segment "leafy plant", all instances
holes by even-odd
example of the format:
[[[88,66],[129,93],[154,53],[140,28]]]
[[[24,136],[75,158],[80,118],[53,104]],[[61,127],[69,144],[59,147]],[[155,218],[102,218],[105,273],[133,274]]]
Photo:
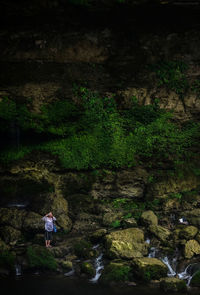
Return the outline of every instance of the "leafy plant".
[[[115,228],[117,228],[121,226],[121,221],[120,220],[116,220],[112,222],[110,226],[110,227]]]

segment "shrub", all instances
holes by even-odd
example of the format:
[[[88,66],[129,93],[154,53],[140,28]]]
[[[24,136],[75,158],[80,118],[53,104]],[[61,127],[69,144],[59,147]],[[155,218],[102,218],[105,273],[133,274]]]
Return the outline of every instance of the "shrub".
[[[57,269],[57,263],[54,258],[52,254],[46,249],[40,246],[29,246],[27,249],[27,256],[29,264],[29,265],[31,268],[48,269],[54,271]]]

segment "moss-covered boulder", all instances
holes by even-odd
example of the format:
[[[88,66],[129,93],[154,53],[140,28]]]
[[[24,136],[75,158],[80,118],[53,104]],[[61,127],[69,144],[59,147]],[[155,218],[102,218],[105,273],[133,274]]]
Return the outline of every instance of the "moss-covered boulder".
[[[125,262],[121,262],[121,261],[119,262],[112,262],[105,267],[100,278],[100,282],[104,284],[108,284],[114,281],[115,282],[122,282],[127,281],[130,279],[131,275],[131,270],[132,272],[130,265],[129,265]]]
[[[188,220],[189,224],[199,227],[200,225],[200,208],[196,208],[192,210],[184,211],[181,215],[183,216]]]
[[[185,226],[180,230],[179,235],[179,236],[181,239],[185,239],[188,240],[193,239],[196,235],[198,231],[198,229],[194,226]]]
[[[103,228],[98,230],[97,230],[90,235],[90,240],[95,243],[96,243],[102,240],[105,235],[107,234],[107,230]]]
[[[37,269],[44,269],[49,270],[56,271],[57,267],[57,263],[52,254],[49,250],[44,247],[38,245],[28,246],[26,254],[29,265],[30,268]]]
[[[42,216],[37,213],[33,212],[28,212],[28,213],[25,219],[23,224],[23,228],[25,231],[38,232],[42,230],[44,230],[44,221],[42,221]]]
[[[194,274],[190,283],[190,286],[196,287],[200,287],[200,270],[198,271]]]
[[[158,219],[156,215],[155,215],[153,211],[149,210],[148,211],[144,211],[141,216],[141,223],[145,225],[146,226],[153,225],[157,226],[158,224]]]
[[[152,258],[144,257],[142,258],[137,258],[133,259],[132,263],[134,272],[138,277],[139,278],[146,281],[155,280],[159,279],[166,276],[168,271],[168,269],[166,265],[160,260],[156,258]]]
[[[160,284],[160,289],[164,291],[165,292],[180,292],[187,291],[187,289],[186,282],[177,278],[171,277],[168,277],[161,279]]]
[[[171,234],[171,232],[166,228],[159,225],[150,225],[149,227],[149,231],[157,237],[161,242],[166,243],[166,242],[169,238]]]
[[[21,231],[18,230],[10,226],[5,226],[0,228],[0,235],[3,241],[7,244],[14,245],[20,240],[22,236]]]
[[[90,277],[93,277],[94,276],[96,272],[94,266],[92,265],[93,264],[87,261],[83,261],[85,262],[82,262],[81,267],[81,272],[85,274]]]
[[[61,259],[60,264],[64,271],[69,271],[73,269],[73,265],[72,261],[68,260],[62,260]]]
[[[199,255],[200,253],[200,244],[195,240],[190,240],[186,242],[184,250],[184,256],[186,259],[190,259],[195,255]]]
[[[115,231],[111,233],[105,237],[105,244],[107,252],[107,255],[111,258],[121,258],[130,259],[136,257],[142,257],[147,254],[147,246],[145,242],[144,244],[144,234],[142,230],[138,228],[129,228],[127,229]]]
[[[70,218],[69,219],[68,215],[64,214],[62,214],[58,216],[56,221],[56,225],[57,223],[58,225],[62,230],[66,231],[70,231],[72,227],[72,222]]]
[[[73,248],[74,246],[74,251],[75,255],[76,255],[81,258],[91,258],[95,256],[95,252],[92,247],[92,244],[88,241],[83,239],[79,239],[81,240],[75,242]]]
[[[14,208],[0,208],[0,225],[9,225],[17,229],[21,229],[23,224],[24,219],[26,215],[27,214],[25,210]]]

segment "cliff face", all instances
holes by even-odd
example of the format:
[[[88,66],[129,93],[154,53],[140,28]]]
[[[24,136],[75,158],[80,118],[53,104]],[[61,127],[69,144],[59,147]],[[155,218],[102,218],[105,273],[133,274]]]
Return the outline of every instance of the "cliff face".
[[[17,116],[9,128],[10,138],[14,129],[14,146],[18,150],[19,140],[26,141],[43,140],[43,133],[39,138],[33,137],[38,121],[45,118],[41,116],[43,106],[51,106],[56,101],[69,101],[79,106],[81,103],[79,94],[87,88],[109,98],[114,97],[119,113],[130,108],[133,97],[137,99],[139,106],[158,105],[161,110],[173,111],[172,119],[179,127],[191,121],[193,125],[198,124],[200,107],[200,39],[199,24],[196,19],[196,11],[176,10],[177,14],[167,7],[168,15],[164,20],[163,8],[159,6],[138,8],[119,6],[103,10],[98,7],[75,9],[70,6],[62,10],[59,5],[54,15],[48,14],[45,19],[39,12],[39,18],[33,23],[27,21],[27,9],[25,15],[26,24],[16,24],[16,14],[12,23],[6,26],[4,17],[4,27],[0,33],[0,102],[7,101],[26,105],[33,116],[35,125],[18,136],[18,127],[14,126]],[[43,244],[41,216],[52,210],[57,218],[58,229],[63,235],[57,237],[58,249],[54,251],[54,256],[59,259],[76,251],[73,238],[64,248],[62,243],[66,243],[66,232],[71,237],[77,236],[94,242],[99,241],[103,242],[108,257],[123,259],[146,256],[148,248],[144,241],[144,236],[151,236],[154,243],[164,249],[180,248],[183,257],[190,258],[200,254],[199,233],[196,227],[200,225],[199,212],[199,195],[200,181],[198,164],[199,162],[198,143],[194,148],[192,160],[196,166],[190,169],[184,165],[179,171],[170,165],[167,156],[165,162],[159,163],[159,158],[149,165],[148,158],[140,159],[132,166],[118,166],[113,169],[106,166],[95,169],[76,169],[62,166],[55,156],[45,152],[36,150],[17,160],[1,166],[0,175],[0,226],[1,238],[10,248],[23,244],[24,250],[27,242]],[[185,234],[177,223],[182,216],[186,217],[193,229],[193,233],[185,238]],[[138,227],[134,232],[139,235],[138,240],[130,241],[129,231],[125,229]],[[124,238],[138,249],[127,250],[119,241]],[[116,236],[107,234],[116,229],[120,229]],[[194,252],[188,254],[190,244],[194,245]],[[170,16],[169,12],[174,12],[172,20],[168,19]],[[36,10],[32,10],[31,21]],[[2,136],[7,138],[1,127]],[[155,146],[154,154],[158,153]],[[118,128],[115,124],[113,131]],[[53,139],[55,134],[50,133]]]

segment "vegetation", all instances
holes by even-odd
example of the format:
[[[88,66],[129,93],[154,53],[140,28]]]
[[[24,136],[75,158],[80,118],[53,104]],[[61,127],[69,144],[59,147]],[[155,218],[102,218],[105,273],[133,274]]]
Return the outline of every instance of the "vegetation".
[[[131,271],[131,267],[122,263],[110,263],[105,269],[103,272],[101,280],[106,283],[108,283],[112,281],[118,281],[116,282],[123,281],[127,281],[130,279]]]
[[[21,136],[21,142],[18,147],[10,148],[6,147],[1,153],[0,160],[6,164],[20,159],[34,151],[38,151],[48,153],[58,158],[64,168],[73,169],[87,169],[131,167],[139,163],[147,163],[151,166],[155,162],[157,166],[166,163],[172,167],[183,162],[192,157],[191,147],[199,145],[199,133],[200,125],[191,123],[179,126],[172,121],[172,114],[164,111],[160,109],[157,100],[153,105],[141,106],[133,96],[131,107],[125,110],[119,110],[116,104],[114,97],[101,97],[98,93],[90,91],[87,88],[75,86],[75,90],[80,102],[76,104],[70,101],[65,100],[57,101],[48,105],[43,105],[39,113],[34,113],[28,110],[27,105],[17,103],[7,98],[3,99],[0,103],[0,116],[1,126],[7,126],[7,134],[12,131],[13,124],[19,128]],[[23,142],[23,136],[27,131],[32,133],[33,143],[28,145]],[[39,143],[33,138],[41,135]]]
[[[94,256],[95,254],[92,248],[92,244],[88,241],[84,240],[81,240],[76,243],[75,243],[74,247],[74,251],[77,256],[83,258],[90,258]]]
[[[29,262],[29,266],[32,268],[46,269],[54,271],[57,269],[57,263],[54,258],[52,254],[46,249],[44,247],[38,246],[29,246],[27,249],[27,257]]]
[[[1,248],[0,255],[0,267],[5,267],[11,269],[15,268],[14,267],[15,259],[15,256],[8,250],[6,249],[2,250]]]

